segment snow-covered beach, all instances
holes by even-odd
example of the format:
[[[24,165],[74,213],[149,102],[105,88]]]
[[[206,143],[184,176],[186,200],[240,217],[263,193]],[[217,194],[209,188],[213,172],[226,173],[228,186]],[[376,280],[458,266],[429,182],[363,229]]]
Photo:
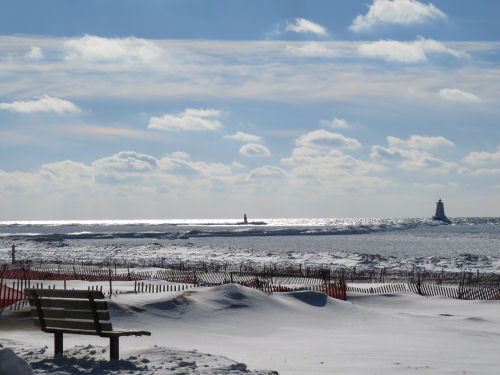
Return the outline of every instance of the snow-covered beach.
[[[120,341],[120,361],[109,362],[109,343],[107,339],[92,336],[64,335],[65,358],[53,359],[53,337],[33,326],[27,307],[18,311],[5,309],[0,320],[0,374],[10,374],[1,364],[25,361],[35,374],[273,374],[405,374],[496,374],[500,365],[497,354],[500,337],[499,301],[469,301],[404,293],[366,295],[349,293],[346,302],[334,299],[321,292],[307,291],[268,294],[261,291],[235,284],[153,293],[133,293],[133,282],[114,282],[113,288],[120,293],[110,298],[112,320],[115,327],[152,331],[151,337],[123,337]],[[441,225],[425,219],[308,220],[271,221],[265,226],[242,226],[222,220],[218,222],[106,223],[2,223],[1,262],[9,262],[10,244],[15,241],[17,260],[37,259],[63,263],[127,261],[138,266],[150,260],[191,263],[266,264],[320,266],[351,268],[404,270],[417,267],[454,272],[466,271],[498,273],[499,219],[460,219],[449,225]],[[107,287],[107,283],[72,280],[66,283],[67,288]],[[44,281],[62,289],[62,281]]]
[[[35,374],[241,374],[271,374],[273,370],[283,374],[401,374],[408,373],[431,374],[497,374],[500,363],[497,353],[500,333],[499,301],[460,301],[444,298],[399,294],[368,296],[349,296],[347,302],[336,300],[318,292],[297,292],[268,295],[259,291],[234,284],[197,289],[171,294],[123,294],[112,298],[112,318],[116,326],[150,330],[153,336],[140,338],[121,338],[121,362],[108,363],[108,340],[91,336],[65,335],[65,359],[53,360],[52,335],[43,333],[32,325],[26,312],[6,313],[2,320],[2,349],[9,348],[31,365]]]

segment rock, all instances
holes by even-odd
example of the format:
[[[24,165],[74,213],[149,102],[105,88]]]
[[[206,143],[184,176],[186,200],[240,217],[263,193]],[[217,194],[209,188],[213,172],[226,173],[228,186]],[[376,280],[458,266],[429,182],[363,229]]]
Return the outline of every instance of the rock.
[[[16,355],[10,348],[6,348],[1,350],[0,351],[0,375],[33,375],[33,372],[29,364],[21,358]]]

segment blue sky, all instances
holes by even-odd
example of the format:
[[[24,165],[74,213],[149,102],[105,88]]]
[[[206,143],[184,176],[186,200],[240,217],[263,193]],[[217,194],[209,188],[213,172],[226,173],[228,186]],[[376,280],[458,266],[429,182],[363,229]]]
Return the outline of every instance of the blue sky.
[[[437,196],[444,198],[448,216],[498,216],[500,211],[500,69],[500,2],[492,1],[418,1],[414,0],[342,1],[3,1],[0,11],[0,220],[238,217],[245,211],[250,217],[431,216]]]

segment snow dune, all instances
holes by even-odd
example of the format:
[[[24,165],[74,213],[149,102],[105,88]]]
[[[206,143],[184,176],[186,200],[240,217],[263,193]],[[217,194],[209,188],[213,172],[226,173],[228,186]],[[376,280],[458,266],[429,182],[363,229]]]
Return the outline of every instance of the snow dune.
[[[114,326],[150,330],[152,337],[123,337],[120,342],[122,360],[115,363],[107,362],[108,340],[91,336],[65,335],[66,359],[52,361],[52,336],[36,330],[23,312],[5,312],[0,324],[1,338],[0,343],[31,364],[35,374],[49,373],[60,374],[117,374],[121,373],[142,374],[270,374],[274,371],[285,374],[497,374],[500,367],[498,352],[500,345],[500,301],[460,301],[437,297],[425,297],[404,294],[348,297],[348,302],[336,300],[318,292],[297,292],[268,295],[256,290],[232,284],[217,287],[193,289],[182,293],[148,294],[125,294],[113,296],[111,309]]]

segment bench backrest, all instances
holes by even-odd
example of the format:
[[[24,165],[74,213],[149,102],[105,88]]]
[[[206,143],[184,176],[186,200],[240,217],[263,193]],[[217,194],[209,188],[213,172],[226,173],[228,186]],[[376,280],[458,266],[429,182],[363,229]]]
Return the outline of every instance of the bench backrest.
[[[25,293],[29,298],[29,302],[35,325],[40,326],[42,331],[49,332],[56,330],[70,330],[76,333],[96,334],[99,335],[104,331],[112,331],[112,327],[106,301],[101,301],[104,297],[103,293],[99,291],[77,290],[37,289],[25,289]]]

